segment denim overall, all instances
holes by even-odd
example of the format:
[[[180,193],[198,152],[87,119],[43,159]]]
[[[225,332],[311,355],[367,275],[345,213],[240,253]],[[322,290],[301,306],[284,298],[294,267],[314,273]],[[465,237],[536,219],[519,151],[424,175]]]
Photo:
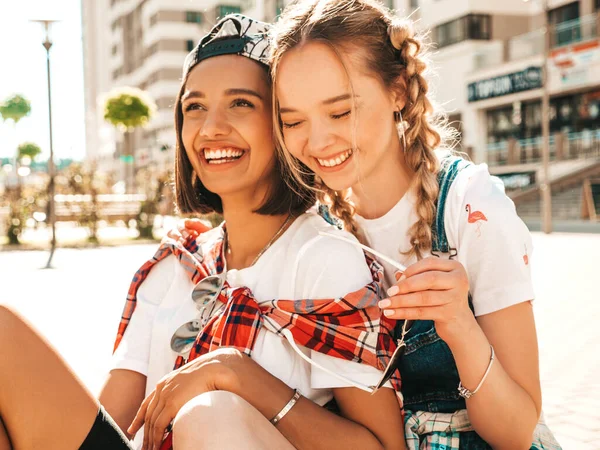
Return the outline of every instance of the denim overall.
[[[405,337],[406,351],[398,364],[402,378],[402,389],[404,397],[404,405],[407,410],[451,413],[466,408],[465,400],[458,395],[459,375],[451,350],[436,332],[434,321],[414,321]],[[460,170],[471,164],[454,156],[443,159],[438,177],[440,187],[436,217],[432,229],[433,233],[432,254],[447,253],[452,260],[456,255],[456,249],[450,248],[448,243],[444,225],[445,202],[450,188]],[[460,449],[492,449],[475,431],[461,433]],[[397,334],[401,329],[402,321],[396,328]],[[471,299],[469,296],[469,305],[473,311]]]
[[[402,379],[402,388],[405,409],[413,412],[422,411],[450,413],[466,409],[465,400],[457,394],[460,380],[457,367],[450,349],[437,333],[433,321],[414,321],[405,337],[406,350],[398,365]],[[442,160],[438,176],[439,192],[436,215],[432,228],[432,255],[447,254],[451,260],[457,256],[457,249],[449,247],[444,224],[445,203],[451,186],[459,172],[472,164],[458,157],[450,156]],[[470,450],[487,450],[492,448],[474,431],[460,432],[459,448]],[[545,433],[541,436],[542,442],[532,443],[531,449],[545,448],[555,450],[561,450],[561,447],[544,424]],[[318,212],[330,224],[342,229],[342,222],[330,214],[326,206],[320,204]],[[334,399],[324,407],[340,414]],[[395,329],[396,339],[400,338],[402,322],[399,322]],[[469,307],[474,311],[471,297],[469,293]]]

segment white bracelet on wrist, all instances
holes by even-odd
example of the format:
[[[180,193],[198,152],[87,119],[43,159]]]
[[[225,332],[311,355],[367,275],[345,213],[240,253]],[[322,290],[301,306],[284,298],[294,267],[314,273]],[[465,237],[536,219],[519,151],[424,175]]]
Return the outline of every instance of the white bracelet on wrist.
[[[275,417],[274,417],[269,421],[274,425],[275,425],[289,412],[299,399],[301,395],[297,389],[294,389],[294,394],[292,398],[290,400]]]
[[[491,350],[491,354],[489,363],[487,368],[481,380],[475,390],[471,391],[462,385],[462,382],[459,382],[458,391],[460,396],[468,400],[472,395],[476,394],[484,382],[488,375],[492,366],[495,356],[493,346],[490,345]]]

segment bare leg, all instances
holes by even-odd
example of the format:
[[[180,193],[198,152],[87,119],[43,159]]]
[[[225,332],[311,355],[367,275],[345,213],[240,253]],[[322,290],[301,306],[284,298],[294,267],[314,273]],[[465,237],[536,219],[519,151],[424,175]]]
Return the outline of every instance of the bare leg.
[[[3,423],[0,417],[0,450],[12,450],[12,447],[6,431],[3,424]]]
[[[290,450],[294,448],[288,440],[258,411],[241,397],[226,391],[214,391],[196,397],[186,404],[179,412],[174,421],[174,446],[175,450],[202,449],[216,449],[230,450],[243,448],[249,450],[264,450],[273,449]]]
[[[94,422],[99,406],[97,401],[76,377],[56,351],[17,314],[5,306],[0,305],[0,414],[13,446],[18,449],[76,450],[83,442]]]

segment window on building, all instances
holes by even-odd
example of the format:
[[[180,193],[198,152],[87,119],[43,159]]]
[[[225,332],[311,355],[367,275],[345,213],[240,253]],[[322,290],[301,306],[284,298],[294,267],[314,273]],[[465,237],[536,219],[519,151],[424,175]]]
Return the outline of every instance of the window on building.
[[[434,32],[435,39],[439,48],[443,47],[461,42],[465,40],[489,40],[491,37],[491,19],[489,15],[477,14],[470,14],[435,27]]]
[[[112,55],[116,55],[118,50],[118,49],[117,45],[113,45],[111,51]]]
[[[156,13],[150,17],[149,22],[150,27],[154,26],[158,21],[158,13]]]
[[[229,6],[221,5],[217,7],[217,17],[220,18],[225,16],[229,14],[240,13],[241,13],[241,7],[237,6]]]
[[[548,12],[548,20],[551,25],[559,24],[564,22],[576,19],[579,17],[579,2],[578,1],[553,9]]]
[[[187,40],[186,43],[186,48],[189,53],[195,46],[195,42],[192,40]]]
[[[488,40],[491,38],[490,27],[490,16],[484,15],[474,14],[466,16],[466,33],[468,39],[473,39]]]
[[[519,137],[519,127],[512,121],[513,113],[513,106],[506,106],[497,109],[488,111],[487,114],[487,131],[488,143],[500,142],[512,137]]]
[[[577,42],[581,40],[581,30],[579,20],[579,2],[574,2],[569,4],[553,9],[548,12],[548,19],[551,29],[551,34],[552,46],[559,46],[569,44],[573,42]]]
[[[199,24],[202,23],[202,14],[201,12],[193,11],[187,11],[186,14],[186,22],[191,23],[195,23]]]

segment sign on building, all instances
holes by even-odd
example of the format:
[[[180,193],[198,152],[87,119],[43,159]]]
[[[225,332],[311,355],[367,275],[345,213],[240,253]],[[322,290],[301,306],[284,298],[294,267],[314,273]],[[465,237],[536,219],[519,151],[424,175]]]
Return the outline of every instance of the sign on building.
[[[520,71],[473,82],[468,85],[468,101],[471,102],[512,94],[542,87],[542,71],[541,67],[530,67]]]

